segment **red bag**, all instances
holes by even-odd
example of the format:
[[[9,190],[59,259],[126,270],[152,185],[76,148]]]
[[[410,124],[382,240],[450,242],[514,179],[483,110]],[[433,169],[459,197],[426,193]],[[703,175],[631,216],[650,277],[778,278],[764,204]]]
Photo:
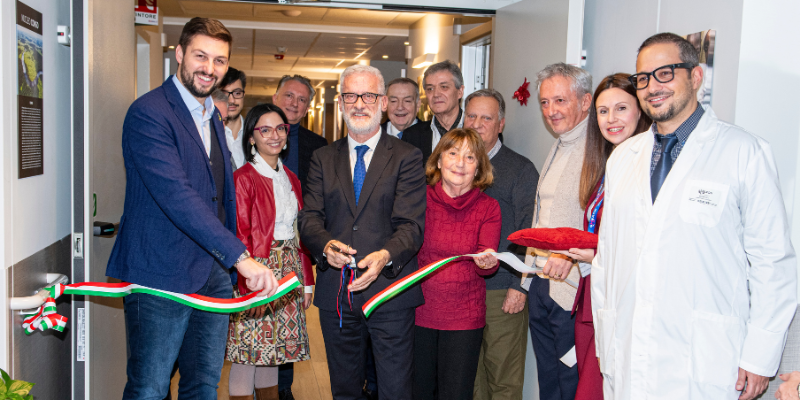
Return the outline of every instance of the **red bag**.
[[[581,230],[567,227],[559,228],[533,228],[525,229],[515,232],[508,237],[508,240],[521,246],[532,247],[544,250],[569,250],[570,248],[591,249],[596,249],[598,244],[598,235]]]

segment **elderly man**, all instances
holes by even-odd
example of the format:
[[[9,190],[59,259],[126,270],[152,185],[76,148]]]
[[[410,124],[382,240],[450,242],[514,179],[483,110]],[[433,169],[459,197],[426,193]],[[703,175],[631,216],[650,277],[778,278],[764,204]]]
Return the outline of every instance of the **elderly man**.
[[[592,306],[597,329],[596,339],[606,399],[677,399],[750,400],[761,394],[778,369],[787,331],[796,309],[796,257],[790,241],[790,233],[774,159],[768,142],[742,129],[718,120],[712,109],[700,106],[695,95],[704,81],[696,50],[687,40],[667,32],[648,37],[639,48],[635,73],[631,78],[643,110],[655,121],[650,130],[628,140],[615,150],[607,163],[605,205],[598,249],[592,270]]]
[[[364,355],[367,339],[371,340],[377,368],[379,399],[411,399],[415,307],[424,303],[420,286],[415,286],[387,302],[366,319],[360,309],[367,300],[401,278],[417,270],[416,254],[422,244],[426,202],[426,186],[420,150],[380,131],[381,108],[386,104],[382,74],[374,67],[355,65],[347,68],[341,75],[339,105],[348,128],[348,136],[313,153],[308,178],[308,191],[304,194],[305,206],[300,214],[300,237],[318,261],[317,290],[314,303],[318,308],[331,379],[333,399],[360,399],[365,378]]]
[[[225,122],[225,133],[228,147],[232,155],[232,162],[236,170],[245,163],[245,159],[242,142],[244,120],[241,114],[243,108],[246,82],[246,77],[245,73],[236,69],[231,67],[221,81],[218,91],[225,95],[227,104],[220,111],[225,110],[223,117]]]
[[[486,325],[483,332],[483,339],[474,391],[475,400],[492,399],[521,399],[524,376],[525,355],[527,347],[528,314],[525,309],[527,292],[520,284],[520,280],[509,266],[502,262],[496,274],[486,278]],[[498,252],[512,251],[524,256],[525,249],[512,244],[507,238],[513,232],[529,227],[533,216],[535,189],[540,175],[531,161],[502,144],[498,137],[504,128],[505,102],[501,94],[494,89],[483,89],[470,94],[465,101],[464,126],[476,130],[482,138],[492,164],[495,179],[493,185],[484,192],[499,202],[502,216],[501,237]]]
[[[416,115],[420,109],[419,86],[414,80],[408,78],[402,77],[393,80],[387,84],[387,95],[388,101],[386,106],[383,111],[387,113],[388,120],[381,125],[382,132],[386,133],[401,139],[405,130],[418,122]]]
[[[537,74],[538,98],[543,118],[549,131],[558,137],[545,160],[542,173],[539,177],[533,221],[533,228],[571,227],[578,229],[583,229],[583,212],[579,198],[579,187],[585,149],[589,109],[591,105],[592,76],[582,69],[562,63],[547,66]],[[577,289],[565,282],[566,277],[573,282],[578,282],[580,276],[588,274],[591,265],[577,262],[565,256],[529,248],[526,257],[526,264],[543,268],[544,275],[526,278],[524,284],[529,285],[529,324],[533,347],[536,356],[541,400],[571,400],[575,397],[578,381],[578,373],[574,363],[563,357],[574,352],[574,322],[570,316]]]
[[[420,123],[413,126],[405,131],[402,140],[411,144],[420,149],[423,155],[423,165],[427,161],[442,136],[451,130],[463,126],[463,112],[460,106],[460,101],[463,96],[464,89],[462,73],[458,65],[448,60],[431,65],[423,74],[423,88],[434,116],[430,122]]]
[[[296,173],[301,183],[302,190],[305,194],[307,188],[307,178],[312,155],[314,151],[328,144],[326,139],[300,125],[301,120],[306,116],[311,101],[317,93],[307,77],[299,75],[284,75],[279,82],[277,90],[273,97],[273,103],[283,110],[289,122],[290,126],[288,145],[288,153],[282,163],[290,170]]]

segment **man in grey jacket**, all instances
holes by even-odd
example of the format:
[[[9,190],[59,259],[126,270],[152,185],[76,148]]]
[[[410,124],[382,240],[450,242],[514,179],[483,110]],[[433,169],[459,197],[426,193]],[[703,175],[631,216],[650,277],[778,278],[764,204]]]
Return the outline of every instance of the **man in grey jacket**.
[[[527,291],[521,287],[520,277],[507,265],[502,262],[496,274],[486,278],[487,295],[486,300],[486,323],[474,391],[475,400],[494,399],[521,399],[524,379],[524,367],[527,341],[528,314],[526,309]],[[494,89],[482,89],[471,94],[466,98],[464,126],[476,130],[482,138],[493,167],[495,180],[485,193],[498,201],[502,216],[501,237],[498,252],[515,252],[523,257],[526,250],[508,241],[508,236],[518,230],[528,228],[533,217],[534,199],[539,174],[531,161],[502,144],[499,137],[504,128],[505,103],[501,94]]]

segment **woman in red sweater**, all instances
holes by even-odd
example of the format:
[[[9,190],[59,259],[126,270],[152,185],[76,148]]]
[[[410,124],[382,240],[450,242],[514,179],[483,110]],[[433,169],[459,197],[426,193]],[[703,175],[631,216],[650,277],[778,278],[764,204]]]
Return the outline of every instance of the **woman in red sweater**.
[[[286,116],[279,107],[269,104],[262,104],[251,109],[245,120],[242,140],[246,163],[234,173],[237,213],[237,235],[255,259],[271,269],[278,280],[294,271],[307,288],[314,284],[310,258],[299,242],[294,226],[299,211],[303,206],[300,182],[294,173],[285,168],[280,160],[281,152],[286,149],[289,127]],[[306,329],[305,310],[310,306],[312,294],[308,290],[298,288],[272,303],[232,315],[225,358],[232,362],[229,383],[230,400],[253,400],[254,387],[257,400],[278,400],[278,365],[309,359],[309,341]],[[237,297],[248,293],[243,278],[239,277],[234,293]]]
[[[462,258],[438,270],[421,284],[426,303],[416,309],[413,394],[415,400],[440,399],[472,399],[473,389],[485,321],[485,302],[486,292],[484,276],[496,271],[498,263],[494,256],[487,254],[473,258]],[[499,203],[481,191],[493,182],[492,168],[481,137],[473,129],[456,129],[443,136],[427,162],[426,171],[428,183],[424,241],[418,255],[419,265],[424,266],[454,255],[491,252],[499,245],[501,222]]]
[[[608,158],[615,147],[634,135],[646,131],[652,122],[640,108],[634,87],[628,80],[629,74],[618,73],[606,77],[600,82],[595,92],[589,118],[586,143],[586,150],[580,183],[580,200],[585,211],[584,230],[593,233],[598,233],[603,210],[605,165]],[[579,382],[575,400],[603,400],[602,377],[596,356],[590,287],[591,274],[581,278],[573,309],[575,317],[575,344],[578,363]],[[567,252],[559,252],[581,262],[591,263],[595,255],[595,249],[580,249],[574,248]]]

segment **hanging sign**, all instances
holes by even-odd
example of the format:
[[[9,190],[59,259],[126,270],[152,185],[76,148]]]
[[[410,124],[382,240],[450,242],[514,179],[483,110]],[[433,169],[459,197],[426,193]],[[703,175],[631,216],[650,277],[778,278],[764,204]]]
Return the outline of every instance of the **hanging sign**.
[[[16,60],[18,76],[18,178],[24,178],[43,174],[43,64],[42,14],[21,2],[16,1],[17,23],[17,41]]]
[[[158,17],[157,0],[138,0],[135,9],[135,25],[147,25],[158,26]]]

